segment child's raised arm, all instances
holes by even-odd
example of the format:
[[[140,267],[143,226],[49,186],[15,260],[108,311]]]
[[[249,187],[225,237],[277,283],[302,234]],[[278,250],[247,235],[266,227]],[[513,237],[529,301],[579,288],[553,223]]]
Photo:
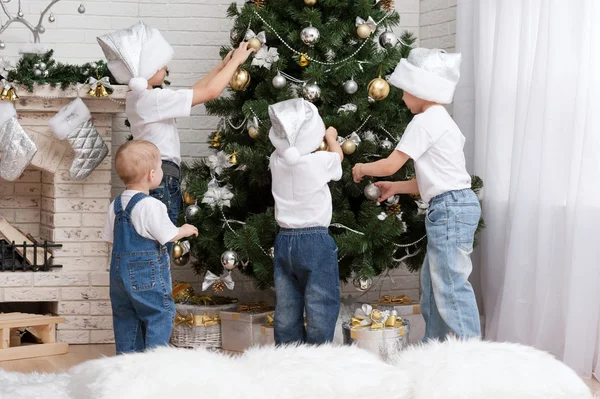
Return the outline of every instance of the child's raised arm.
[[[233,54],[233,50],[231,50],[221,62],[215,67],[205,76],[193,85],[194,88],[202,88],[206,87],[211,80],[227,65],[231,58]]]
[[[354,166],[352,172],[354,181],[357,183],[361,181],[364,176],[370,176],[377,177],[390,176],[397,172],[409,160],[409,156],[403,152],[396,150],[386,158],[378,161],[366,164],[358,163]]]
[[[193,97],[192,106],[194,106],[213,100],[219,97],[221,93],[225,90],[237,68],[245,62],[248,57],[254,50],[252,49],[248,49],[248,42],[242,42],[232,55],[230,60],[225,64],[221,70],[216,72],[210,80],[203,79],[196,83],[192,88],[194,92]]]
[[[340,160],[343,161],[344,155],[340,145],[337,140],[338,135],[337,130],[333,127],[329,127],[325,134],[325,139],[327,143],[330,152],[335,152],[340,156]]]

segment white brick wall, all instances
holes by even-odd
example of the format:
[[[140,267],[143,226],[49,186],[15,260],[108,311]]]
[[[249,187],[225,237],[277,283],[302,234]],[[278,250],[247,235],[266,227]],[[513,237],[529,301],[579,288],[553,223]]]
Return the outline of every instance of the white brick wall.
[[[421,46],[429,48],[441,48],[450,51],[454,51],[455,45],[456,23],[456,10],[457,0],[420,0],[420,26],[419,33]]]
[[[55,56],[59,61],[81,63],[103,58],[95,37],[113,30],[126,27],[141,19],[160,30],[175,49],[175,58],[169,66],[173,88],[187,87],[195,82],[219,62],[218,52],[221,45],[227,44],[231,22],[224,13],[232,0],[88,0],[84,2],[87,9],[86,14],[81,15],[76,11],[80,1],[63,0],[52,8],[57,20],[54,24],[45,23],[46,32],[42,37],[42,42],[55,50]],[[184,162],[209,154],[206,142],[207,136],[216,126],[217,118],[206,116],[204,106],[194,108],[192,117],[178,121]],[[54,288],[39,288],[42,299],[68,301],[107,300],[109,291],[103,286],[107,284],[105,273],[91,273],[90,278],[91,287],[75,287],[62,289],[62,298]],[[401,14],[401,24],[397,31],[409,30],[418,36],[423,34],[423,30],[419,31],[419,21],[424,19],[422,11],[426,1],[412,0],[396,0],[396,10]],[[83,251],[77,240],[77,234],[98,235],[95,229],[80,229],[75,233],[64,227],[61,239],[74,239],[65,243],[62,253],[75,259],[91,259],[95,255],[104,255],[105,248],[89,246]],[[78,307],[78,302],[60,302],[61,309],[71,312],[85,312],[88,322],[80,318],[70,320],[70,326],[97,328],[102,323],[88,320],[110,314],[108,302],[91,302],[90,314],[85,306]],[[418,298],[418,279],[402,271],[392,274],[397,286],[390,286],[390,280],[385,280],[381,294],[405,294]],[[28,31],[19,25],[14,25],[2,37],[8,46],[0,55],[7,56],[13,60],[18,59],[18,46],[31,40]],[[61,331],[58,336],[73,342],[103,342],[108,339],[110,332],[103,331]],[[257,294],[251,281],[239,275],[235,275],[236,289],[227,295],[268,299],[272,296],[272,292]],[[113,119],[112,151],[125,142],[129,132],[124,125],[124,119],[123,115]],[[23,0],[25,14],[32,20],[48,4],[47,0]],[[174,268],[174,278],[191,282],[198,290],[202,281],[188,268]],[[6,288],[0,291],[5,300],[17,297],[22,298],[28,294],[21,289]],[[83,198],[106,198],[106,193],[95,192],[93,185],[83,187]],[[111,178],[113,183],[112,198],[124,188],[113,170]],[[72,226],[67,214],[58,213],[54,221],[55,225]],[[18,185],[0,185],[0,197],[13,194]],[[56,193],[56,197],[81,196],[80,186],[74,186],[76,192]],[[79,200],[80,206],[106,207],[106,200],[100,204]],[[353,286],[341,288],[344,295],[357,293]],[[381,292],[377,289],[368,294],[371,301]],[[98,178],[108,179],[108,172],[101,171]],[[27,194],[33,197],[40,195],[35,190]],[[16,7],[16,1],[12,1],[8,7]],[[26,190],[28,186],[19,187]]]

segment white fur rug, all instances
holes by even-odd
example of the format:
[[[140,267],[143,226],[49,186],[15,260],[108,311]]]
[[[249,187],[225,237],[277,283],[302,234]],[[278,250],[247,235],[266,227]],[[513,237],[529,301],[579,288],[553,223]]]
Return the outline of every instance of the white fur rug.
[[[187,350],[172,348],[163,348],[147,353],[107,358],[87,362],[73,368],[68,373],[44,375],[0,372],[0,399],[136,399],[159,399],[177,397],[224,399],[347,399],[351,397],[402,399],[591,399],[592,395],[586,385],[567,367],[547,354],[525,346],[474,341],[450,341],[443,343],[434,343],[408,349],[391,364],[384,363],[370,353],[354,347],[318,347],[257,348],[235,357],[203,350]]]

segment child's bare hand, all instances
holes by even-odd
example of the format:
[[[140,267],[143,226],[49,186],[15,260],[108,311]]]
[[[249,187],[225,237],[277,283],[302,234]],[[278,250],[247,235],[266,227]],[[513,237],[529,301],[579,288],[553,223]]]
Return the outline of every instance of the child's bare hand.
[[[198,230],[195,226],[188,224],[186,224],[181,227],[180,226],[180,231],[184,237],[188,237],[192,236],[192,235],[197,237],[198,235]]]
[[[254,50],[252,49],[248,49],[248,42],[242,42],[239,47],[235,50],[231,58],[231,61],[235,62],[237,65],[241,65],[246,61],[250,54],[254,52]]]
[[[353,179],[355,183],[359,183],[363,179],[364,175],[362,172],[362,165],[364,164],[358,163],[353,167],[352,171]]]
[[[325,138],[328,139],[333,140],[333,141],[337,140],[338,134],[337,129],[333,127],[329,127],[326,131],[325,134]]]
[[[222,67],[226,66],[231,59],[234,52],[232,49],[225,57],[222,61]]]
[[[381,192],[380,196],[377,200],[377,202],[382,202],[396,194],[394,190],[394,184],[393,182],[385,181],[375,182],[375,186],[379,187]]]

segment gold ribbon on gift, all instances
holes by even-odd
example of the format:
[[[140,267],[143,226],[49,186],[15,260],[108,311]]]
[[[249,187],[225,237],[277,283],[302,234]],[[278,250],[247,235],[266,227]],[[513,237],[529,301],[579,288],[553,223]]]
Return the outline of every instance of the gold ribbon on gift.
[[[274,313],[268,313],[266,314],[267,326],[272,327],[274,326]]]
[[[388,311],[383,311],[373,308],[370,304],[365,304],[360,308],[355,311],[354,317],[351,318],[351,326],[355,329],[361,329],[368,328],[372,330],[381,330],[385,328],[400,328],[400,335],[404,335],[404,328],[402,322],[402,318],[398,316],[394,310],[390,315]]]
[[[178,326],[181,325],[185,325],[191,328],[194,327],[210,327],[219,325],[221,322],[219,315],[211,315],[207,314],[201,315],[196,315],[191,313],[184,316],[177,312],[175,318],[174,326]]]
[[[18,100],[18,95],[16,94],[16,90],[15,86],[11,83],[3,79],[2,78],[1,84],[2,82],[2,89],[0,95],[0,100],[5,101],[12,102],[16,101],[17,98]]]
[[[412,304],[412,301],[410,297],[406,295],[399,296],[395,296],[385,295],[380,298],[379,301],[380,304],[399,305],[408,305]]]

